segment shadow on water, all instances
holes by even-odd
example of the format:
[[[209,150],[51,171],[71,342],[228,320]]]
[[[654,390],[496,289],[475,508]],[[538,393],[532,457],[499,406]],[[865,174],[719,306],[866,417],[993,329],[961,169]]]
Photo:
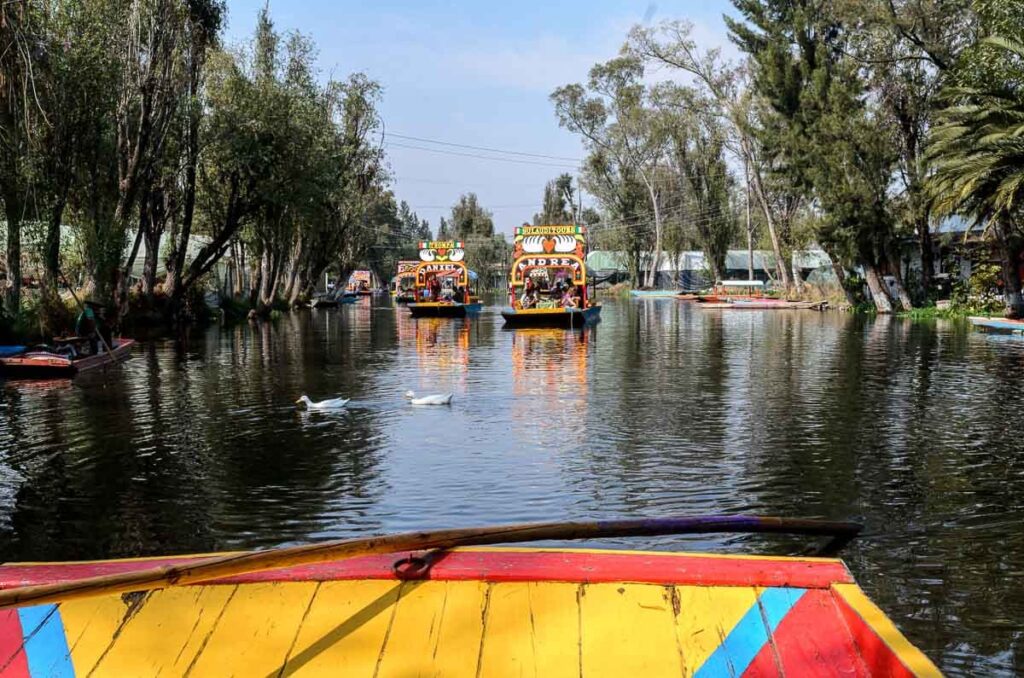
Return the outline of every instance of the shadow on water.
[[[909,636],[953,675],[1024,673],[1020,620],[1024,617],[1024,445],[1019,431],[1024,402],[1024,343],[972,332],[963,325],[814,313],[709,311],[673,300],[610,301],[599,325],[581,331],[503,330],[495,308],[466,320],[412,320],[405,309],[378,298],[339,308],[292,314],[275,323],[196,330],[183,342],[145,341],[125,366],[99,378],[3,384],[0,395],[0,556],[6,559],[77,559],[250,548],[383,531],[539,519],[738,512],[863,519],[868,529],[844,556],[859,581]],[[798,552],[808,545],[778,538],[708,536],[595,542],[595,546],[764,552]],[[293,401],[304,392],[314,399],[343,396],[353,400],[342,413],[299,412]],[[450,407],[412,408],[401,396],[407,391],[456,394]]]

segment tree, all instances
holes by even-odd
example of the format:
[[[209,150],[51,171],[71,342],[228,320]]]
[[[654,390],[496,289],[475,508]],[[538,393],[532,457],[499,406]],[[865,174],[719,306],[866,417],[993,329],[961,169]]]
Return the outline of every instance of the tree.
[[[750,64],[735,66],[724,61],[718,50],[701,51],[692,37],[693,26],[687,21],[667,21],[656,27],[635,27],[631,32],[625,49],[629,54],[648,63],[679,70],[694,79],[694,86],[700,88],[714,105],[711,111],[728,127],[727,146],[746,169],[745,175],[761,209],[782,286],[789,290],[792,280],[798,282],[796,274],[791,278],[786,255],[793,249],[789,236],[791,221],[803,201],[799,191],[787,180],[775,181],[778,161],[765,146],[761,118],[762,108],[756,104],[750,81]]]
[[[653,215],[654,235],[645,285],[653,287],[659,266],[663,243],[663,222],[662,197],[656,175],[665,154],[667,143],[666,131],[658,122],[658,118],[648,105],[650,93],[643,81],[644,70],[642,62],[635,57],[623,56],[593,67],[589,75],[588,85],[574,84],[558,88],[551,95],[560,124],[571,131],[580,134],[592,155],[599,152],[602,165],[615,173],[636,176],[646,189]]]
[[[855,61],[849,55],[849,31],[823,2],[816,0],[732,0],[747,21],[727,20],[733,39],[751,57],[755,90],[763,105],[761,140],[767,150],[780,160],[777,173],[813,198],[815,208],[821,213],[819,242],[848,266],[862,265],[878,311],[887,312],[893,308],[878,266],[888,264],[893,275],[901,305],[908,310],[911,302],[901,282],[898,262],[894,256],[894,222],[889,190],[894,164],[893,145],[878,112],[866,95],[866,84]]]
[[[533,220],[534,225],[574,223],[577,209],[574,203],[575,195],[572,175],[564,173],[555,179],[546,183],[544,193],[542,211],[534,215]]]
[[[978,23],[972,0],[844,0],[837,3],[837,11],[847,24],[858,26],[851,38],[852,53],[866,73],[869,86],[876,95],[885,124],[891,128],[899,152],[898,169],[895,179],[900,189],[896,206],[902,221],[916,234],[921,262],[920,298],[926,298],[931,291],[934,262],[931,228],[933,216],[925,184],[931,168],[925,149],[933,123],[933,113],[938,107],[939,92],[964,49],[977,40]]]
[[[492,214],[481,207],[475,193],[471,192],[460,196],[459,201],[452,207],[449,224],[455,239],[460,240],[467,240],[475,238],[491,238],[494,234],[494,227]]]
[[[1009,317],[1024,318],[1024,299],[1021,288],[1021,269],[1024,258],[1024,230],[1021,226],[1021,202],[1024,198],[1024,140],[1021,135],[1024,125],[1024,43],[1014,37],[999,36],[988,39],[968,56],[958,75],[960,83],[946,90],[947,107],[941,111],[929,151],[936,170],[928,183],[939,214],[963,213],[986,225],[984,232],[995,239],[1000,253],[1007,311]]]

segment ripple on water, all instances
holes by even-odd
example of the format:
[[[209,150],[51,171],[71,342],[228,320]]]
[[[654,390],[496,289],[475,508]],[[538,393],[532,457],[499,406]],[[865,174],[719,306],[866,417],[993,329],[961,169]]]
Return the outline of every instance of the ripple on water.
[[[6,383],[0,393],[0,528],[5,559],[93,558],[258,547],[389,531],[532,520],[736,512],[862,519],[868,530],[845,554],[859,581],[900,626],[951,675],[1023,673],[1019,620],[1024,618],[1024,462],[1019,413],[1024,410],[1024,340],[983,335],[955,322],[932,324],[816,313],[710,312],[670,299],[607,303],[599,326],[582,333],[541,330],[506,332],[493,309],[469,321],[412,321],[404,310],[372,305],[287,316],[282,322],[195,331],[184,345],[167,341],[142,343],[126,366],[103,377],[44,383]],[[595,541],[592,546],[770,552],[800,549],[800,541],[747,536],[704,536]],[[303,392],[313,398],[351,397],[349,408],[333,413],[300,411],[293,403]],[[401,396],[406,390],[455,393],[451,407],[413,408]]]

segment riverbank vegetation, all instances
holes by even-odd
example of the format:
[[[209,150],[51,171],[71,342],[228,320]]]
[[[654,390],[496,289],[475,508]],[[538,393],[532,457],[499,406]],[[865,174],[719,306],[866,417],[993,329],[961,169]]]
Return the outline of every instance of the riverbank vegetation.
[[[935,230],[942,219],[956,214],[971,220],[967,238],[990,243],[1001,270],[1000,283],[1007,315],[1024,316],[1021,281],[1024,229],[1020,209],[1024,178],[1019,131],[1024,122],[1024,12],[1019,4],[992,0],[732,0],[739,17],[726,19],[731,39],[742,55],[734,61],[698,43],[693,27],[683,20],[632,29],[618,57],[592,67],[587,81],[558,88],[550,95],[561,125],[580,135],[588,151],[583,181],[603,212],[591,231],[601,245],[624,253],[632,284],[653,286],[661,257],[691,246],[702,250],[712,278],[720,278],[727,248],[762,241],[772,252],[776,282],[792,297],[806,292],[792,253],[815,243],[831,257],[836,280],[853,306],[865,284],[877,312],[906,311],[934,303]],[[905,265],[907,245],[915,250],[917,266]]]
[[[418,239],[430,229],[391,194],[381,142],[380,85],[361,74],[323,80],[316,67],[316,46],[303,34],[277,32],[266,9],[260,13],[255,33],[245,45],[225,45],[221,39],[226,10],[221,0],[72,0],[57,2],[14,0],[0,4],[0,202],[3,206],[3,327],[46,337],[67,329],[77,307],[66,287],[113,310],[115,320],[184,321],[201,314],[215,267],[234,301],[268,315],[276,303],[290,306],[307,297],[328,268],[339,278],[372,257],[375,247],[389,250],[395,238]]]

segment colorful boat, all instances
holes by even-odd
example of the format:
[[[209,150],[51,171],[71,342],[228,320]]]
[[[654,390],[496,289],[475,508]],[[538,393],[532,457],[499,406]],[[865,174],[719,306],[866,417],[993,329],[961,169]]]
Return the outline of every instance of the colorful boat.
[[[49,350],[29,350],[16,355],[0,358],[0,375],[11,378],[37,378],[70,377],[79,373],[107,366],[128,358],[135,341],[127,338],[113,338],[110,352],[102,351],[98,354],[75,357]]]
[[[210,578],[194,584],[207,562],[243,564],[254,554],[69,563],[9,564],[0,567],[0,588],[59,584],[51,595],[0,610],[0,665],[5,677],[69,676],[242,675],[254,676],[340,675],[363,676],[644,676],[939,676],[938,670],[862,592],[841,560],[551,548],[455,548],[445,551],[380,553]],[[161,584],[126,592],[126,587],[150,571],[161,575]],[[3,600],[26,601],[19,587]],[[97,588],[96,576],[119,585]],[[422,543],[429,533],[406,536]]]
[[[415,292],[415,286],[416,274],[415,270],[419,263],[417,260],[403,260],[397,262],[397,274],[392,278],[391,285],[391,293],[397,303],[406,303],[416,301]]]
[[[347,287],[347,291],[362,296],[368,296],[373,294],[372,285],[372,272],[367,270],[356,270],[351,273]]]
[[[553,327],[576,328],[599,321],[602,306],[592,300],[593,290],[588,280],[586,265],[586,231],[583,225],[543,225],[533,226],[524,224],[516,229],[509,287],[509,307],[503,308],[501,312],[507,327]],[[576,291],[574,306],[568,306],[562,303],[562,291],[570,286]]]
[[[424,241],[419,243],[419,262],[414,270],[415,274],[414,296],[417,300],[407,304],[412,317],[441,317],[456,318],[479,313],[484,304],[470,291],[471,273],[464,262],[465,254],[464,244],[460,241]]]
[[[969,319],[973,326],[990,330],[994,330],[1002,332],[1019,333],[1024,333],[1024,320],[1015,320],[1003,318],[975,317],[970,317]]]

